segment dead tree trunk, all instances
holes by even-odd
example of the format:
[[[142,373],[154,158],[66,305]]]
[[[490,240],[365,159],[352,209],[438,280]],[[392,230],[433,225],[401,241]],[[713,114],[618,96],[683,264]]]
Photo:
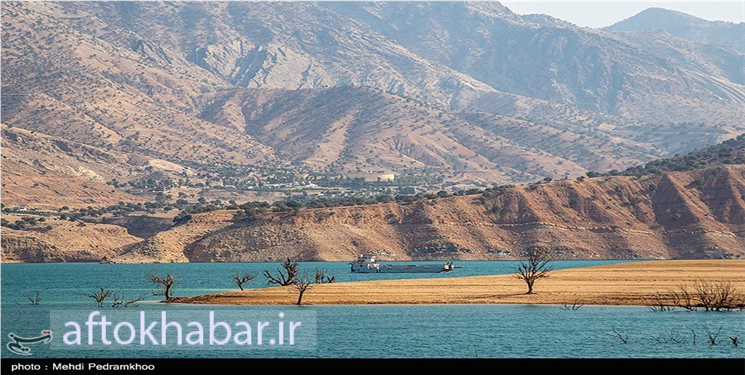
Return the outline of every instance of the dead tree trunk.
[[[148,275],[148,279],[157,286],[162,287],[164,290],[156,290],[152,295],[162,295],[165,297],[165,301],[169,301],[173,298],[172,293],[172,288],[176,283],[176,275],[168,273],[165,277],[161,277],[153,273]]]
[[[302,300],[305,292],[311,287],[313,279],[306,273],[296,278],[295,282],[294,282],[293,286],[298,292],[298,297],[297,304],[298,306],[302,304]]]

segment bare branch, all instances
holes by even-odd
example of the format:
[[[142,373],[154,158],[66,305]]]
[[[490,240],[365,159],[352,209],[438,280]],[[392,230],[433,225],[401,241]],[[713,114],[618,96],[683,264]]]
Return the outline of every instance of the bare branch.
[[[335,276],[329,276],[325,270],[321,269],[315,269],[315,275],[314,279],[316,284],[330,283],[334,283],[335,281]]]
[[[702,326],[704,330],[711,345],[716,345],[716,341],[721,332],[722,328],[722,326],[720,326],[716,333],[710,330],[710,329],[707,324],[703,324]]]
[[[612,325],[612,330],[615,335],[625,344],[629,343],[628,342],[628,335],[623,335],[617,331],[614,325]]]
[[[240,290],[244,290],[244,285],[254,279],[255,279],[255,274],[247,271],[241,274],[239,273],[232,274],[231,276],[236,284],[239,288]]]
[[[99,291],[93,293],[83,294],[85,296],[94,299],[98,307],[103,307],[103,305],[106,299],[114,295],[114,293],[112,290],[108,290],[100,286]]]
[[[663,294],[658,292],[652,300],[647,302],[648,307],[653,311],[658,311],[662,312],[671,310],[671,307],[668,306],[667,301],[671,299],[675,301],[674,297],[670,298]],[[675,304],[675,302],[672,303]]]
[[[113,297],[112,307],[131,307],[129,306],[137,307],[139,301],[143,300],[146,296],[144,293],[135,298],[130,300],[125,299],[123,295],[118,295],[120,294],[115,293]]]
[[[564,309],[574,311],[579,310],[579,309],[584,306],[578,302],[578,299],[575,299],[573,303],[574,304],[568,305],[570,304],[565,304],[563,305]]]
[[[24,297],[28,300],[31,305],[40,305],[42,299],[40,295],[40,292],[36,291],[34,296],[24,295]]]
[[[283,262],[282,267],[284,269],[277,269],[277,274],[275,275],[270,272],[266,270],[263,273],[269,284],[275,284],[281,286],[288,286],[293,284],[295,280],[298,276],[298,264],[294,262],[288,258]]]
[[[146,295],[144,294],[142,294],[140,295],[134,299],[129,300],[125,300],[124,304],[123,305],[124,307],[128,307],[133,306],[131,307],[136,307],[140,304],[137,303],[144,299]]]
[[[671,329],[669,334],[667,335],[670,340],[676,343],[681,343],[685,342],[685,338],[680,336],[675,330],[674,328],[672,329]]]
[[[692,334],[693,341],[692,344],[696,344],[697,335],[695,330],[694,329],[690,329],[690,330]]]

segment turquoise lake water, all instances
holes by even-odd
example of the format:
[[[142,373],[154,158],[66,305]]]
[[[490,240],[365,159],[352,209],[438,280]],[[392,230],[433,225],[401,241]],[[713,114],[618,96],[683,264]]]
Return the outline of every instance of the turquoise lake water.
[[[652,311],[644,307],[612,306],[585,306],[575,311],[552,305],[429,305],[281,306],[197,306],[155,303],[159,298],[148,296],[147,301],[129,309],[148,312],[211,311],[284,311],[289,314],[298,309],[315,312],[317,322],[315,350],[188,350],[170,349],[166,351],[142,350],[59,350],[43,344],[31,345],[34,357],[80,358],[89,357],[311,357],[348,358],[378,357],[527,358],[745,358],[745,346],[734,347],[728,337],[738,337],[745,342],[745,313],[741,311],[725,312]],[[92,300],[83,296],[101,286],[118,291],[128,297],[150,293],[152,289],[144,276],[150,272],[175,273],[180,281],[173,291],[176,296],[189,296],[235,290],[229,274],[247,269],[258,274],[265,269],[275,269],[279,264],[263,263],[193,263],[184,264],[109,265],[105,264],[3,264],[0,268],[2,283],[2,356],[12,357],[5,347],[9,340],[8,334],[31,337],[50,326],[50,311],[83,310],[124,311],[108,307],[97,309]],[[301,263],[300,269],[323,268],[339,281],[349,281],[403,278],[438,278],[513,273],[518,263],[511,261],[456,262],[460,268],[448,274],[351,274],[347,262]],[[555,261],[556,269],[615,263],[619,261]],[[722,331],[716,345],[709,345],[703,326]],[[38,290],[42,299],[39,306],[30,305],[23,295],[34,295]],[[253,288],[267,286],[260,275],[248,287]],[[613,334],[612,326],[629,339],[626,345]],[[659,340],[672,335],[679,342]],[[442,262],[416,262],[420,264],[438,264]],[[695,344],[691,330],[696,332]]]

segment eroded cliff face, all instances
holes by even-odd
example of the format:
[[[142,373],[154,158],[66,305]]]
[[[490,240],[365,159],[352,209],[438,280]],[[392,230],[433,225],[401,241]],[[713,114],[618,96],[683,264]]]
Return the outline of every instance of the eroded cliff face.
[[[580,181],[568,180],[539,185],[513,188],[500,194],[454,197],[403,204],[394,203],[378,205],[301,210],[298,214],[267,214],[251,221],[232,222],[228,211],[197,215],[193,221],[159,233],[142,242],[129,246],[124,254],[108,258],[116,262],[170,262],[270,261],[289,257],[300,260],[344,261],[364,252],[375,252],[384,258],[407,259],[509,259],[532,247],[546,248],[567,259],[618,258],[741,258],[745,251],[745,166],[726,166],[688,172],[674,172],[648,177],[604,177]]]

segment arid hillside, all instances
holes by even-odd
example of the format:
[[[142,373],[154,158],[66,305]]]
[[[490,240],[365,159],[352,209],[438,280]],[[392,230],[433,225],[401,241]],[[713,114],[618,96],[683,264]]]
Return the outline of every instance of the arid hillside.
[[[143,239],[128,234],[125,228],[117,225],[95,224],[80,222],[74,223],[62,221],[49,221],[43,226],[33,230],[15,230],[7,228],[2,228],[2,263],[11,263],[97,262],[105,257],[113,256],[122,251],[124,246],[136,243]]]
[[[135,165],[128,156],[120,153],[22,129],[13,128],[2,125],[2,200],[4,204],[17,204],[44,207],[80,206],[113,204],[120,201],[136,201],[139,199],[105,183],[117,178],[121,179],[134,178],[145,173],[145,165]]]
[[[258,168],[265,175],[343,174],[384,171],[411,178],[421,177],[484,187],[494,183],[527,183],[549,176],[574,178],[587,172],[620,169],[727,140],[743,132],[745,92],[741,51],[736,45],[720,46],[713,39],[622,31],[585,29],[547,16],[519,16],[498,3],[437,2],[385,3],[192,2],[5,2],[2,8],[2,123],[46,137],[93,147],[124,159],[157,159],[219,178],[251,179]],[[7,204],[54,205],[61,194],[37,188],[30,190],[5,178]],[[114,201],[135,201],[115,185],[110,197],[102,197],[103,187],[71,181],[65,184],[85,190],[76,204],[102,205]],[[12,175],[35,173],[30,180],[41,185],[57,185],[55,172],[43,176],[11,161],[2,168]],[[127,170],[117,182],[129,182],[130,174]],[[26,150],[28,159],[45,159]],[[737,35],[736,28],[723,33]]]
[[[406,204],[395,203],[365,206],[301,210],[297,213],[269,213],[250,220],[232,222],[228,211],[199,215],[192,221],[157,234],[142,242],[129,246],[123,254],[107,259],[116,262],[142,262],[181,261],[202,262],[225,261],[269,261],[289,257],[305,260],[343,261],[351,259],[360,253],[374,251],[384,258],[407,259],[497,259],[518,257],[524,249],[535,247],[550,249],[562,258],[575,259],[596,258],[694,259],[703,258],[741,258],[745,253],[745,167],[729,166],[643,177],[620,176],[578,180],[567,180],[508,189],[503,192],[428,200]]]

